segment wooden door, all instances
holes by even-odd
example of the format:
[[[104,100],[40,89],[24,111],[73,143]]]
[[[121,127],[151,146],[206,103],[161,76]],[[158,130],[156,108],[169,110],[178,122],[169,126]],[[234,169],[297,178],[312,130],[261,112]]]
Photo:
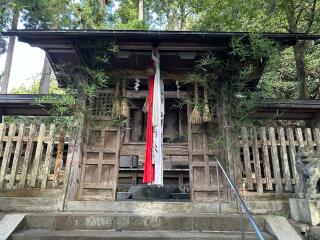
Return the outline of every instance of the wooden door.
[[[104,127],[100,128],[89,128],[84,145],[83,154],[83,160],[79,194],[79,200],[114,200],[116,196],[116,187],[118,175],[120,139],[120,132],[119,128],[109,128]]]
[[[191,197],[192,201],[219,201],[219,198],[224,198],[225,188],[224,179],[222,175],[223,174],[218,166],[214,156],[218,153],[213,150],[209,150],[208,143],[208,129],[203,125],[195,125],[190,122],[190,119],[188,119],[188,144],[189,158],[190,183]],[[191,110],[192,109],[188,108],[188,118],[192,115],[191,114]]]

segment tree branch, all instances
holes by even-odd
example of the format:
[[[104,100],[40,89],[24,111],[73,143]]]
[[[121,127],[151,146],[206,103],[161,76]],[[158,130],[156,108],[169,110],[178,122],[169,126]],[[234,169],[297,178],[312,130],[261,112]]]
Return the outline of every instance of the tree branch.
[[[297,28],[297,25],[295,23],[295,13],[294,15],[295,10],[294,1],[292,0],[289,1],[291,2],[284,2],[282,3],[287,17],[288,25],[288,31],[289,33],[293,33],[296,32]]]
[[[298,10],[299,8],[299,11],[296,18],[295,24],[298,25],[298,23],[302,14],[302,13],[305,8],[304,9],[302,2],[304,1],[300,1],[300,2],[297,7]]]
[[[316,6],[317,2],[317,0],[313,0],[313,4],[312,7],[310,15],[311,13],[311,15],[309,19],[308,18],[307,31],[306,29],[305,33],[309,33],[310,30],[314,21],[315,13]]]

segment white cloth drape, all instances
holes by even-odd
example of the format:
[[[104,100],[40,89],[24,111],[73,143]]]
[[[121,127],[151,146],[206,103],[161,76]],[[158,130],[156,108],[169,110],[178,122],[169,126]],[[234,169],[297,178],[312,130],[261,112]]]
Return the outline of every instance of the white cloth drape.
[[[163,185],[163,134],[164,112],[164,86],[163,81],[160,77],[160,56],[158,51],[152,51],[152,60],[154,60],[156,72],[155,70],[154,89],[153,103],[152,112],[153,138],[152,158],[155,165],[155,179],[154,184],[159,185]]]

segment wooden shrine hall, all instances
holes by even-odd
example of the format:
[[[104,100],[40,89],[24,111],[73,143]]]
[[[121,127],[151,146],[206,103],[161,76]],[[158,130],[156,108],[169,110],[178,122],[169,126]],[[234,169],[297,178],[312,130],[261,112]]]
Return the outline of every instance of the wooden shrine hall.
[[[147,114],[144,108],[148,94],[148,75],[145,70],[150,64],[152,51],[156,48],[160,57],[160,76],[163,81],[164,102],[163,141],[163,185],[188,195],[187,199],[194,201],[216,201],[230,198],[226,182],[219,169],[215,159],[219,158],[235,182],[248,196],[255,195],[283,194],[287,196],[294,193],[295,177],[294,161],[295,147],[304,142],[316,146],[320,146],[320,129],[277,129],[271,128],[251,129],[243,128],[239,140],[237,155],[230,155],[228,141],[222,144],[217,139],[228,134],[228,128],[222,127],[223,114],[219,114],[219,109],[209,109],[216,127],[208,129],[206,123],[195,124],[190,120],[193,110],[190,104],[179,105],[179,100],[194,96],[194,84],[188,80],[188,75],[194,72],[199,61],[205,54],[211,52],[220,58],[230,58],[230,42],[235,37],[241,37],[245,42],[249,33],[191,32],[147,31],[110,31],[18,30],[2,33],[6,36],[17,36],[19,40],[44,50],[55,72],[59,85],[63,88],[66,84],[60,65],[68,65],[71,73],[73,66],[92,67],[96,56],[103,57],[106,50],[104,43],[114,43],[118,50],[104,65],[100,63],[99,68],[104,70],[109,78],[107,86],[100,90],[94,102],[86,105],[90,110],[95,122],[89,125],[84,116],[74,119],[74,125],[79,131],[68,131],[63,139],[54,125],[36,124],[19,126],[2,123],[0,130],[1,189],[14,192],[24,189],[56,190],[66,200],[117,200],[117,193],[125,193],[134,186],[143,184],[143,178],[146,142]],[[46,109],[51,107],[44,104],[41,110],[29,101],[37,96],[20,96],[7,94],[6,100],[0,99],[1,115],[47,115]],[[305,111],[304,120],[316,117],[320,107],[319,103],[297,102],[289,106],[277,102],[258,109],[252,116],[259,119],[269,117],[279,109],[288,113],[282,115],[282,119],[303,119],[295,116],[303,104],[310,106],[309,112]],[[119,88],[127,101],[128,108],[124,125],[120,127],[101,123],[108,121],[106,114],[112,110],[112,99]],[[295,44],[297,40],[317,40],[319,36],[300,34],[267,33],[262,36],[277,42],[284,48]],[[266,64],[265,60],[254,62],[256,70],[251,76],[245,88],[254,91]],[[205,90],[200,86],[199,90],[201,97]],[[180,194],[173,194],[177,199]]]

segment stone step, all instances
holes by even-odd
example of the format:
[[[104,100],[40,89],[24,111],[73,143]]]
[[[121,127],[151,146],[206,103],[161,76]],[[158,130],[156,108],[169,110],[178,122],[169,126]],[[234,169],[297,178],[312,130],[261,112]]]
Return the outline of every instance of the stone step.
[[[165,213],[219,213],[219,202],[179,202],[157,201],[114,201],[110,202],[106,201],[69,201],[66,205],[65,211],[72,212],[113,212],[117,211],[120,212],[141,213],[145,214],[151,212],[156,214]],[[236,213],[237,209],[236,203],[221,203],[221,211],[225,213]]]
[[[13,232],[18,230],[22,228],[24,224],[24,219],[25,215],[23,214],[10,214],[3,216],[3,217],[0,221],[0,239],[8,239]]]
[[[240,231],[240,214],[180,214],[151,214],[113,213],[105,213],[101,214],[95,213],[47,213],[45,214],[27,214],[25,220],[25,228],[32,229],[70,230],[111,230],[134,231]],[[264,216],[254,216],[255,220],[262,231],[264,230]],[[253,230],[246,216],[244,215],[243,226],[245,231],[253,231]]]
[[[62,240],[66,239],[71,240],[100,239],[111,239],[124,240],[141,239],[164,240],[200,240],[204,239],[227,240],[240,240],[241,236],[240,232],[192,232],[170,231],[118,231],[96,230],[84,230],[62,231],[53,230],[35,229],[31,229],[27,230],[23,230],[19,232],[12,235],[12,240]],[[250,240],[255,240],[259,238],[254,233],[250,232],[251,233],[245,233],[245,239]],[[264,233],[265,239],[270,240],[274,239],[271,235]]]
[[[143,213],[143,214],[151,212],[156,214],[177,213],[219,213],[220,205],[218,202],[184,202],[152,201],[66,201],[66,203],[64,211],[71,212],[118,212]],[[0,197],[0,211],[9,212],[24,212],[59,211],[59,197],[46,197],[42,196],[32,197],[11,197]],[[275,212],[278,214],[280,213],[285,215],[288,213],[289,209],[288,201],[277,200],[271,200],[269,201],[247,201],[248,208],[255,214],[266,214]],[[221,203],[221,211],[224,213],[237,213],[237,208],[236,203],[231,202],[229,203]]]
[[[40,211],[38,212],[47,211],[57,211],[59,206],[59,198],[39,197],[0,197],[0,211],[7,212],[12,212],[33,211]]]

